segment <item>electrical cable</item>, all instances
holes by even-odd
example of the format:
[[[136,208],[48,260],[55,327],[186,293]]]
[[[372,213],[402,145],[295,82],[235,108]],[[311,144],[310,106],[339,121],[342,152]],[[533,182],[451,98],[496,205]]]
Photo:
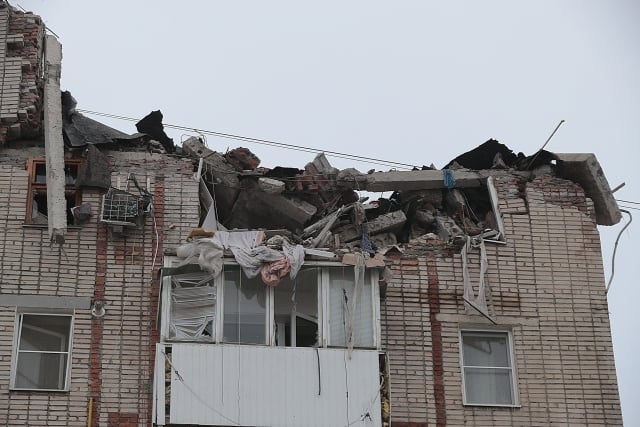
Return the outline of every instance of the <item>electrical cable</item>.
[[[636,210],[640,210],[640,208],[639,207],[635,207],[623,205],[619,205],[619,207],[629,209]]]
[[[368,163],[394,167],[404,169],[414,169],[416,165],[398,162],[339,152],[326,150],[298,145],[284,143],[268,140],[220,132],[191,127],[163,123],[163,127],[179,130],[188,131],[215,136],[222,138],[231,139],[263,145],[271,146],[298,151],[315,153],[322,152],[329,156]],[[84,109],[76,109],[77,112],[100,116],[115,119],[137,122],[139,119],[107,113],[103,113]]]
[[[622,234],[628,227],[632,221],[632,216],[630,212],[624,209],[620,209],[620,211],[626,213],[629,217],[629,221],[625,225],[620,231],[617,237],[615,242],[614,247],[612,258],[612,270],[611,275],[606,288],[606,295],[609,292],[615,272],[615,261],[616,253],[619,241]]]
[[[628,203],[633,204],[640,205],[640,202],[631,201],[618,199],[614,199],[618,202]]]

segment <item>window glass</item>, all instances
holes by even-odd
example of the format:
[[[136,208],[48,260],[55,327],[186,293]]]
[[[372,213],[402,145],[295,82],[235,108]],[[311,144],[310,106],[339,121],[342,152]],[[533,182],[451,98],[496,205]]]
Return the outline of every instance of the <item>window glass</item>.
[[[355,272],[353,267],[329,268],[329,344],[333,346],[347,346],[347,339],[349,322],[352,322],[353,339],[354,347],[374,347],[374,339],[372,287],[368,272],[365,272],[364,279],[356,288]],[[352,308],[355,297],[355,309]]]
[[[491,404],[508,405],[513,403],[512,387],[511,380],[511,369],[493,369],[465,368],[465,380],[467,403],[482,404],[493,405]]]
[[[19,330],[20,336],[15,367],[14,388],[30,389],[66,390],[67,376],[67,370],[70,347],[71,316],[42,315],[34,314],[21,314],[19,318]]]
[[[514,385],[514,376],[510,346],[510,335],[506,332],[462,331],[462,351],[465,399],[465,404],[492,405],[514,405],[516,401]]]
[[[266,298],[267,288],[260,278],[249,279],[237,268],[226,267],[224,273],[224,310],[223,341],[232,343],[266,344],[266,331],[267,325],[266,312]]]
[[[471,332],[465,332],[463,341],[464,349],[463,353],[465,366],[507,367],[510,366],[507,336],[501,335]]]

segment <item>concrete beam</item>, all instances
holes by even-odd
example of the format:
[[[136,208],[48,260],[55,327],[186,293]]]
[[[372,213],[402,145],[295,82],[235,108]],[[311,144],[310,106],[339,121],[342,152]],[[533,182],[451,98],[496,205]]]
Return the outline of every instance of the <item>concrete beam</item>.
[[[32,295],[0,294],[0,306],[5,307],[19,307],[36,308],[59,309],[89,309],[91,306],[91,297],[62,297],[54,296]]]
[[[67,226],[65,191],[64,150],[62,112],[60,84],[62,52],[62,46],[53,35],[46,35],[45,62],[44,109],[44,128],[47,177],[47,204],[48,226],[50,240],[58,244],[64,243]]]
[[[584,190],[586,195],[593,200],[595,208],[597,225],[615,225],[620,221],[622,216],[605,175],[595,155],[591,153],[555,153],[557,157],[557,173],[559,177],[571,180],[581,185]]]
[[[443,170],[420,170],[418,171],[403,171],[375,172],[371,174],[351,174],[344,176],[339,176],[338,181],[340,185],[353,190],[361,190],[374,192],[395,191],[406,191],[445,188]],[[480,186],[484,178],[480,173],[468,170],[454,170],[455,187],[476,187]]]

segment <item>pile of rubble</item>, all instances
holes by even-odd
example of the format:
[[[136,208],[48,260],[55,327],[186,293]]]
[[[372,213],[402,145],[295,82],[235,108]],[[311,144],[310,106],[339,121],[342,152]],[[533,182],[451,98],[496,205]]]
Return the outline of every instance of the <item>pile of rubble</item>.
[[[499,241],[503,236],[496,210],[496,200],[492,200],[489,176],[498,173],[495,169],[508,168],[526,175],[526,170],[548,165],[553,155],[544,151],[534,157],[517,156],[505,146],[491,139],[473,151],[457,157],[441,171],[432,167],[421,170],[360,173],[354,169],[339,170],[331,166],[324,154],[319,154],[302,169],[278,167],[269,169],[259,167],[260,160],[246,148],[237,148],[221,154],[207,148],[199,138],[192,137],[183,142],[182,153],[194,158],[194,166],[202,178],[201,200],[206,201],[203,206],[203,227],[210,230],[259,229],[284,236],[293,243],[334,252],[364,252],[372,255],[381,250],[425,235],[441,244],[461,241],[468,235]],[[360,198],[357,191],[392,193],[390,197],[367,202],[367,198]]]

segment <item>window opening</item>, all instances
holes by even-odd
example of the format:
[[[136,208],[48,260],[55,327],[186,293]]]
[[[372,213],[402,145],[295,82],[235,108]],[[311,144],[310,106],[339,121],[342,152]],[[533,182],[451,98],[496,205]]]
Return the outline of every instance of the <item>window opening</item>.
[[[68,372],[70,351],[72,316],[68,315],[52,315],[30,314],[19,314],[18,321],[18,332],[16,357],[12,388],[17,389],[44,390],[66,390],[68,386]]]
[[[472,405],[503,406],[513,406],[517,404],[515,379],[510,334],[509,332],[467,331],[461,331],[464,398],[465,404]]]
[[[27,208],[25,223],[30,224],[40,224],[44,225],[48,224],[47,176],[45,159],[33,159],[28,162],[29,182]],[[81,159],[66,159],[64,168],[65,174],[65,186],[66,216],[68,225],[74,225],[75,221],[71,208],[81,205],[81,193],[75,186],[79,168],[81,163]]]
[[[301,270],[294,281],[288,277],[282,280],[280,284],[273,288],[274,298],[274,316],[276,345],[281,346],[306,347],[317,346],[318,340],[318,268]]]

